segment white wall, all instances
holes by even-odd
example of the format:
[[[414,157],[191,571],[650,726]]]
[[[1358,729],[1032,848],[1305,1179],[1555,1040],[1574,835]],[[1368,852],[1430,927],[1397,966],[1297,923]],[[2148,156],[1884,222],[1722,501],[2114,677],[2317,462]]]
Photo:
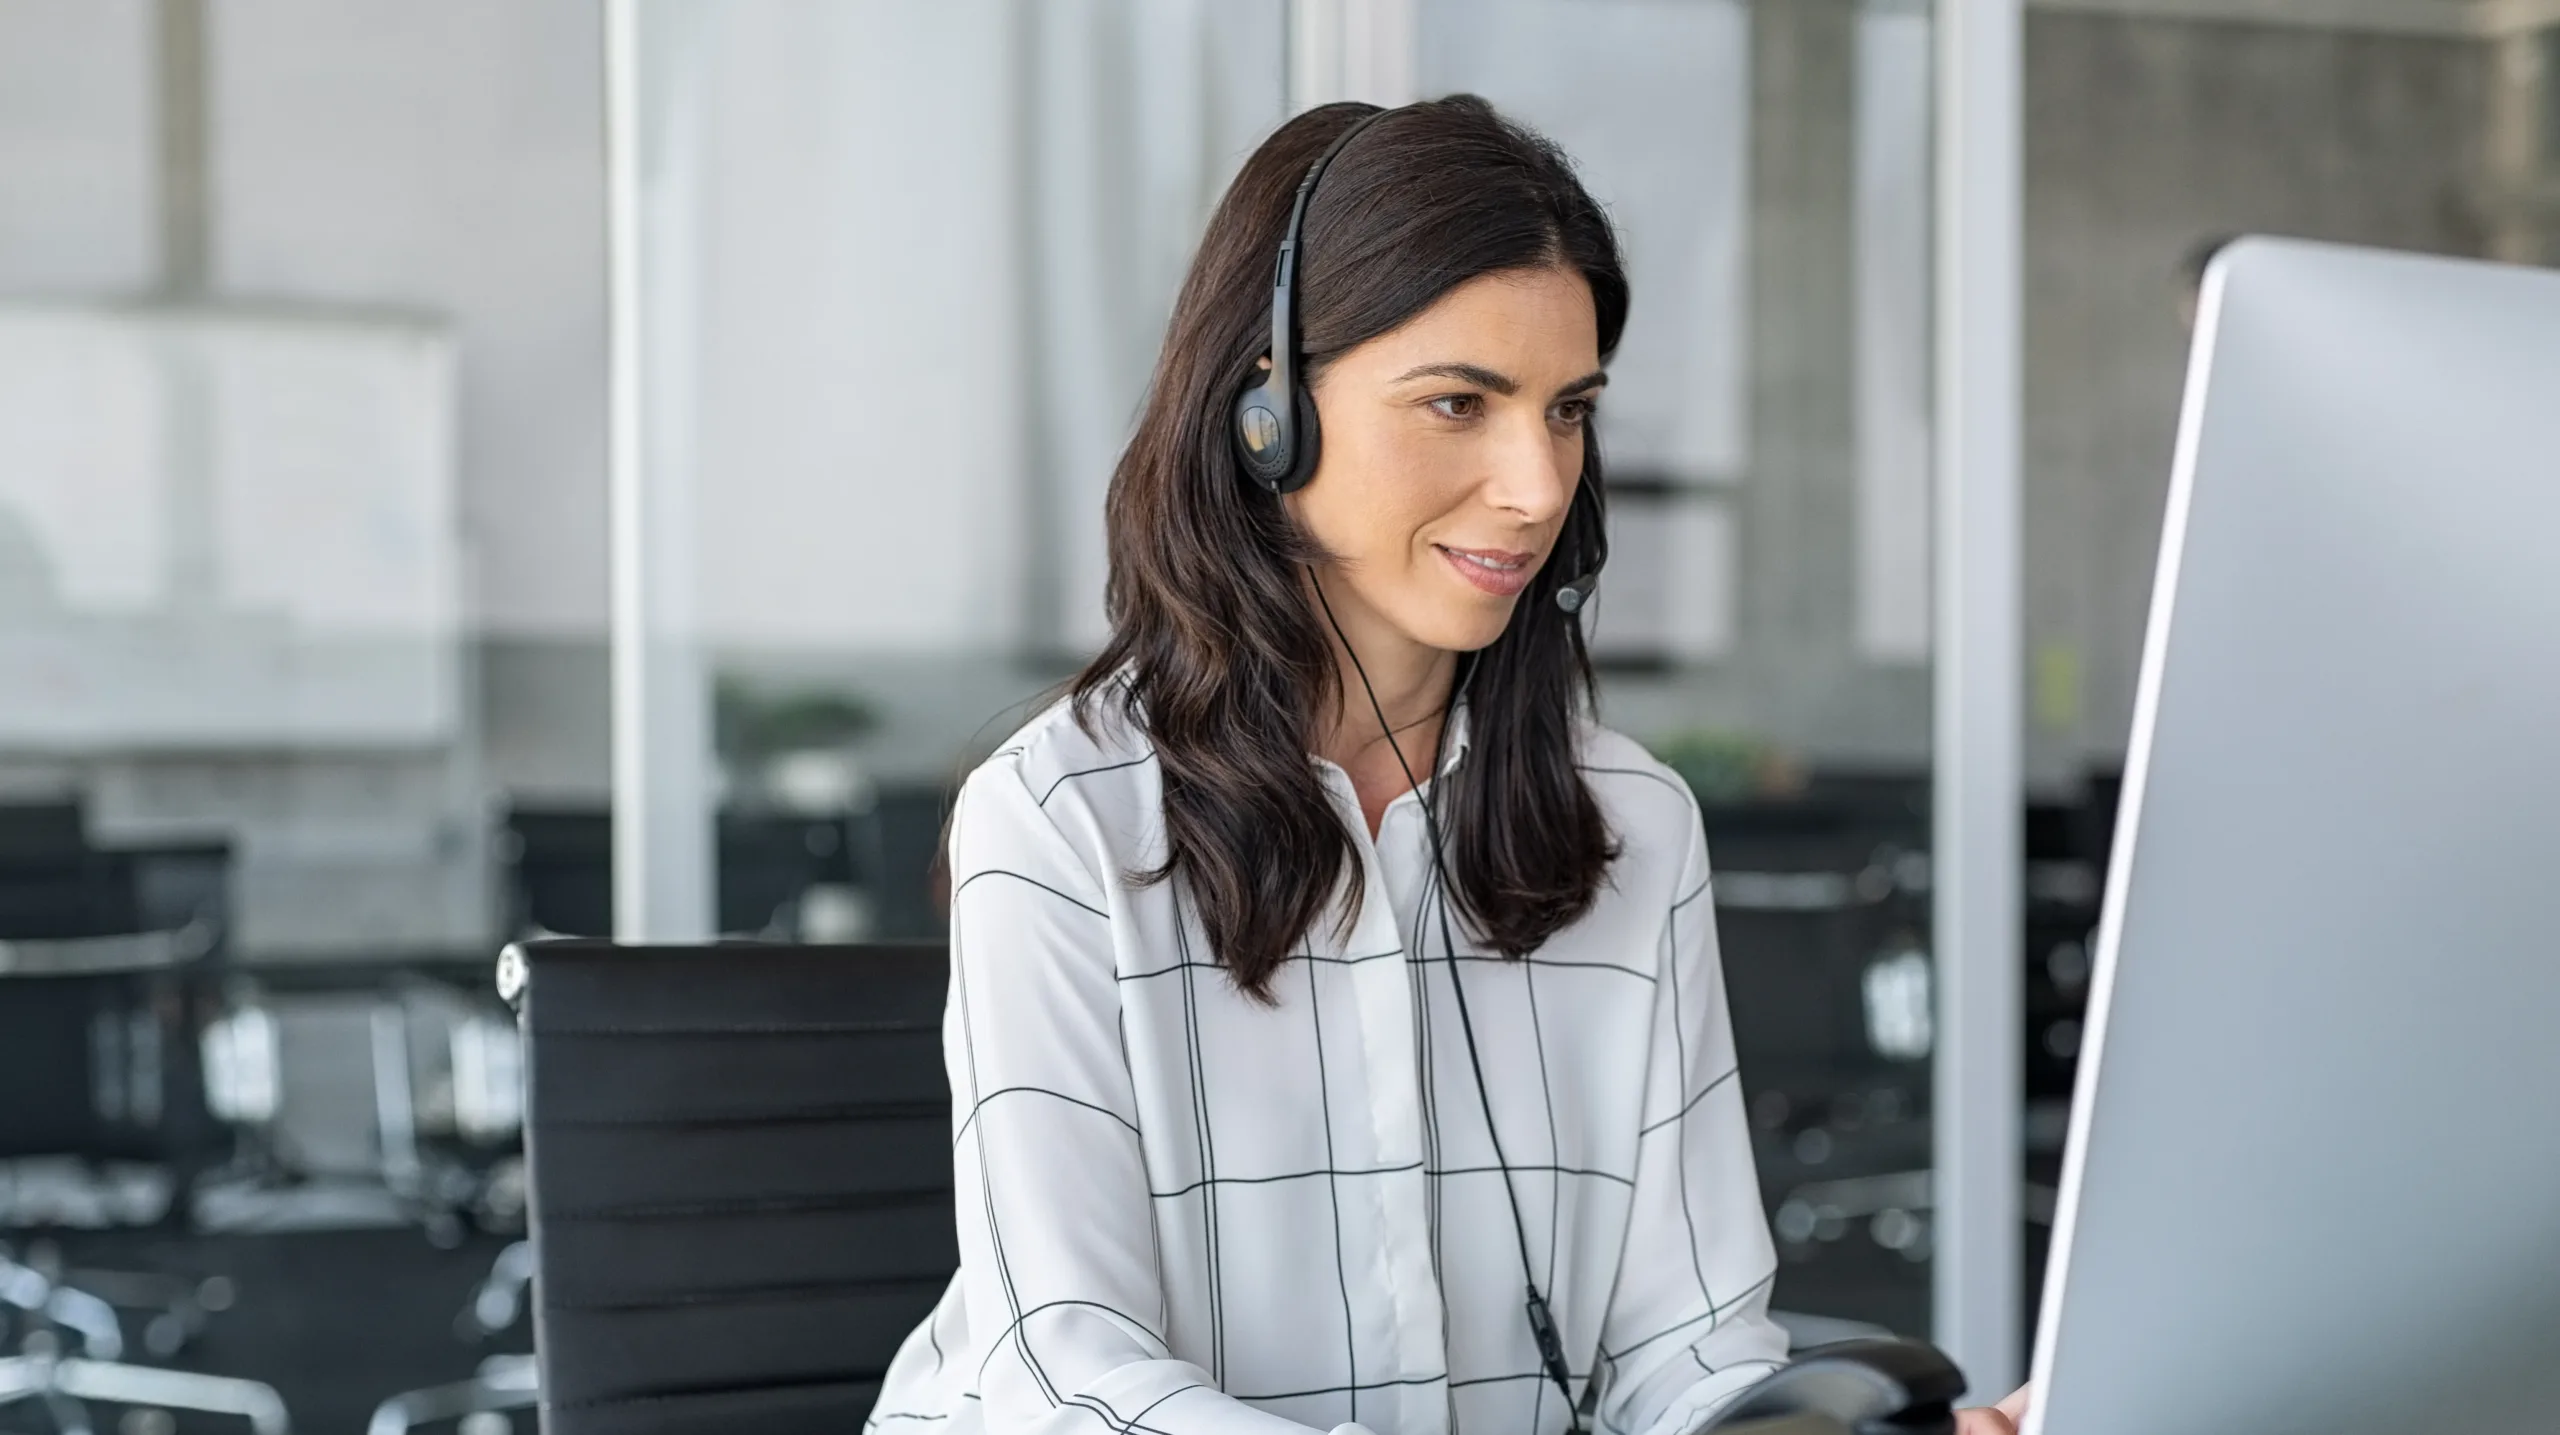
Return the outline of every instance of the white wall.
[[[600,634],[605,617],[604,350],[600,31],[596,5],[496,0],[215,0],[210,14],[214,286],[227,296],[412,306],[449,316],[459,339],[462,511],[470,548],[466,601],[484,629],[495,634]]]
[[[699,580],[704,626],[715,642],[901,650],[1004,650],[1021,626],[1021,385],[1007,6],[1002,0],[952,0],[935,6],[731,4],[705,17],[698,188]]]
[[[157,273],[155,124],[150,17],[148,0],[0,0],[0,293],[75,295],[130,292],[151,282]]]
[[[1859,651],[1875,660],[1926,663],[1931,645],[1931,429],[1932,29],[1928,9],[1921,3],[1870,4],[1858,21],[1854,156],[1858,339],[1856,376],[1858,572],[1856,627]]]
[[[726,647],[818,648],[883,658],[954,652],[989,657],[1094,644],[1101,638],[1101,493],[1144,389],[1175,289],[1210,208],[1246,152],[1280,117],[1280,6],[1273,0],[953,0],[925,7],[886,0],[821,8],[751,0],[706,16],[698,283],[700,586],[708,635]],[[1232,44],[1238,26],[1267,30],[1268,45]]]
[[[1424,94],[1470,89],[1555,140],[1575,159],[1585,183],[1617,224],[1635,300],[1604,404],[1604,436],[1615,465],[1699,484],[1733,482],[1748,465],[1745,245],[1749,191],[1749,12],[1739,0],[1620,0],[1603,6],[1535,0],[1425,0],[1421,13],[1420,58]]]

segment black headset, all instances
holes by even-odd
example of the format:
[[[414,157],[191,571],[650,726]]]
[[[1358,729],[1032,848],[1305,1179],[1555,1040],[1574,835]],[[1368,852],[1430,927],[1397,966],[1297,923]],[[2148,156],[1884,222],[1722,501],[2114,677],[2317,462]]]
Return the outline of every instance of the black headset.
[[[1320,178],[1334,158],[1364,129],[1392,111],[1380,108],[1354,122],[1325,149],[1299,186],[1275,269],[1270,370],[1235,401],[1235,449],[1249,477],[1274,496],[1297,490],[1313,477],[1321,442],[1313,398],[1295,382],[1299,351],[1293,291],[1304,216]],[[1525,1310],[1544,1373],[1562,1394],[1573,1434],[1584,1431],[1583,1413],[1573,1391],[1569,1363],[1550,1307],[1538,1284],[1524,1218],[1494,1120],[1458,960],[1449,913],[1449,874],[1437,811],[1441,791],[1436,781],[1448,736],[1446,711],[1433,754],[1434,790],[1422,805],[1434,863],[1425,901],[1435,897],[1443,951],[1486,1129],[1512,1214],[1526,1289]],[[1605,505],[1596,482],[1578,484],[1574,503],[1591,505],[1578,545],[1581,573],[1555,593],[1557,604],[1567,615],[1577,615],[1591,596],[1606,558]],[[1420,790],[1362,664],[1317,584],[1315,592],[1358,677],[1410,789]],[[1470,684],[1477,664],[1471,653],[1457,690]]]
[[[1320,154],[1297,189],[1274,271],[1269,369],[1236,399],[1233,411],[1234,449],[1247,476],[1273,496],[1295,492],[1311,480],[1321,452],[1321,431],[1312,394],[1296,380],[1301,354],[1294,296],[1305,214],[1328,165],[1364,130],[1394,110],[1380,108],[1354,121]],[[1567,615],[1578,615],[1593,595],[1608,554],[1605,497],[1597,481],[1578,483],[1573,503],[1586,514],[1580,526],[1568,520],[1565,533],[1575,541],[1575,576],[1556,590],[1555,603]]]

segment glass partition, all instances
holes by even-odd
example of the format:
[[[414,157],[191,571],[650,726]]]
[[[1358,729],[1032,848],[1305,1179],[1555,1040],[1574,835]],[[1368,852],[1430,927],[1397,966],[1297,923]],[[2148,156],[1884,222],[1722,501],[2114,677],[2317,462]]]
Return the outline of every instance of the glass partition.
[[[1780,1309],[1926,1334],[1929,1320],[1931,967],[1929,953],[1929,16],[1918,5],[1425,0],[1418,47],[1422,93],[1475,90],[1552,135],[1570,152],[1621,230],[1636,301],[1605,403],[1614,549],[1593,624],[1605,716],[1682,771],[1705,806],[1722,943],[1761,1177],[1782,1259],[1773,1301]]]
[[[10,1310],[9,1353],[123,1356],[168,1378],[91,1407],[100,1427],[166,1431],[208,1393],[175,1368],[266,1381],[304,1428],[357,1428],[395,1390],[469,1375],[486,1356],[529,1348],[520,1323],[457,1338],[453,1320],[523,1230],[512,1027],[488,980],[498,942],[544,922],[577,930],[582,890],[602,891],[603,845],[546,845],[542,816],[600,814],[607,796],[604,298],[599,29],[588,7],[172,0],[10,0],[0,14],[0,1110],[0,1283],[62,1320]],[[0,1420],[78,1423],[77,1404],[11,1404]]]
[[[803,936],[938,937],[943,917],[929,876],[951,784],[1102,638],[1100,501],[1199,228],[1241,158],[1292,109],[1288,7],[1158,3],[898,5],[747,4],[702,13],[644,4],[640,40],[689,55],[680,140],[648,141],[689,203],[647,221],[681,269],[647,311],[685,341],[683,453],[718,769],[717,930]],[[1912,4],[1425,2],[1410,8],[1410,92],[1478,91],[1561,142],[1621,226],[1637,300],[1606,406],[1615,552],[1593,620],[1607,717],[1675,764],[1709,806],[1721,915],[1766,1190],[1784,1251],[1780,1304],[1920,1333],[1928,1325],[1930,970],[1928,947],[1928,17]]]
[[[2027,1133],[2030,1289],[2039,1277],[2067,1107],[2082,1040],[2093,928],[2128,736],[2201,273],[2216,246],[2255,231],[2430,252],[2547,262],[2551,256],[2548,36],[2528,8],[2407,3],[2031,8],[2025,29],[2024,464],[2027,822]]]
[[[951,786],[1102,640],[1102,494],[1150,373],[1172,299],[1210,209],[1247,153],[1283,116],[1284,6],[1263,3],[856,3],[818,7],[756,0],[710,10],[641,6],[640,47],[685,55],[682,109],[643,121],[685,205],[648,221],[678,268],[648,298],[650,321],[680,324],[684,454],[693,518],[686,540],[712,702],[718,817],[715,929],[810,938],[939,939],[944,919],[931,875]]]

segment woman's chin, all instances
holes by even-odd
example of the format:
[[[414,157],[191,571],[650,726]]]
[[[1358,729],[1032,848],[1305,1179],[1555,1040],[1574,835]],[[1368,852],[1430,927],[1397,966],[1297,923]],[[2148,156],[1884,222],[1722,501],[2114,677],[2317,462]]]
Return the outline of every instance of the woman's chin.
[[[1466,604],[1461,611],[1443,611],[1431,615],[1430,620],[1405,629],[1409,637],[1430,648],[1461,653],[1478,651],[1493,644],[1508,627],[1518,599],[1501,599]]]

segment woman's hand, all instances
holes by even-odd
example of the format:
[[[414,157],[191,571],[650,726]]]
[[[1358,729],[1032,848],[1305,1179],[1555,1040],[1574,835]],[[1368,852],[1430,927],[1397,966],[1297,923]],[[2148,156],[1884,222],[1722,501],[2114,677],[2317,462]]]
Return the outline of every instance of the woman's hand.
[[[2023,1385],[1993,1407],[1959,1411],[1956,1418],[1956,1435],[2015,1435],[2025,1420],[2032,1386]]]

